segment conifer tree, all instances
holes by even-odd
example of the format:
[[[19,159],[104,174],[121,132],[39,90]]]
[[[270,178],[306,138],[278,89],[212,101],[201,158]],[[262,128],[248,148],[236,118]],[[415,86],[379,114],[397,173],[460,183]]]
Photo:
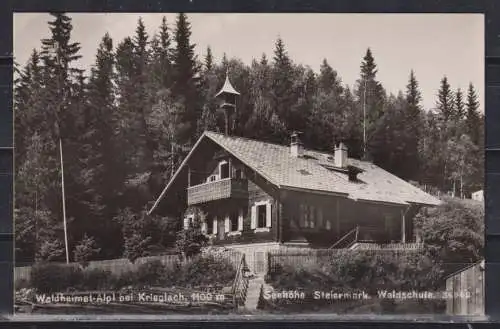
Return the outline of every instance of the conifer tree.
[[[462,120],[465,116],[466,113],[465,106],[463,99],[463,93],[461,89],[459,88],[458,88],[455,94],[455,111],[456,119],[458,120]]]
[[[383,153],[383,139],[379,136],[375,136],[379,130],[382,117],[384,113],[385,101],[385,91],[380,82],[375,78],[378,71],[371,49],[368,48],[362,62],[360,67],[361,71],[361,76],[357,83],[357,87],[356,94],[361,114],[362,112],[360,125],[363,132],[363,138],[365,142],[364,148],[366,148],[366,152],[364,152],[364,157],[371,158],[382,158],[377,154],[379,151]]]
[[[403,125],[405,130],[403,143],[405,150],[404,156],[402,160],[405,164],[405,168],[402,172],[402,177],[406,179],[417,180],[419,179],[420,164],[421,160],[419,154],[420,135],[422,123],[422,110],[420,102],[422,98],[417,79],[413,70],[411,70],[409,80],[406,89],[406,102]]]
[[[213,58],[212,51],[210,46],[208,46],[206,50],[205,60],[204,63],[205,67],[205,71],[211,71],[213,68]]]
[[[452,90],[450,85],[446,76],[444,76],[441,81],[440,88],[438,92],[438,99],[436,105],[437,109],[441,116],[442,121],[445,123],[453,116],[454,112],[454,98]]]
[[[275,44],[272,71],[271,100],[271,105],[276,114],[279,119],[288,130],[300,130],[300,123],[298,118],[291,110],[295,100],[294,97],[295,95],[293,87],[294,74],[291,60],[286,50],[285,45],[282,39],[278,38]],[[277,139],[285,143],[288,139],[288,137],[285,133],[283,136],[276,136]]]
[[[200,115],[199,106],[199,85],[200,83],[199,70],[194,52],[195,45],[190,42],[191,32],[191,27],[186,15],[187,14],[181,13],[177,16],[175,34],[176,46],[174,50],[173,62],[174,68],[174,77],[173,94],[183,106],[183,110],[180,114],[185,125],[184,131],[178,131],[178,144],[193,144],[196,138],[197,123]]]
[[[152,69],[150,73],[152,76],[157,89],[166,88],[170,88],[173,78],[171,58],[172,60],[171,38],[167,22],[166,17],[163,17],[159,29],[159,33],[154,36],[151,42],[152,48],[152,61],[151,65]]]
[[[474,87],[472,83],[470,83],[468,89],[467,95],[466,110],[466,130],[472,141],[476,145],[478,145],[480,141],[480,132],[481,126],[480,121],[480,116],[478,111],[479,107],[479,103],[477,94]]]

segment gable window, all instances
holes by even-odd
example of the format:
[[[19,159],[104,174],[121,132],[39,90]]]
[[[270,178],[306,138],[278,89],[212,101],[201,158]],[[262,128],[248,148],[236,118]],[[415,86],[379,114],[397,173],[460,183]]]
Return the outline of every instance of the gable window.
[[[229,163],[225,161],[222,161],[219,165],[220,179],[224,179],[229,178]]]
[[[252,207],[251,222],[251,228],[260,231],[268,231],[271,226],[271,202],[269,201],[256,202]]]

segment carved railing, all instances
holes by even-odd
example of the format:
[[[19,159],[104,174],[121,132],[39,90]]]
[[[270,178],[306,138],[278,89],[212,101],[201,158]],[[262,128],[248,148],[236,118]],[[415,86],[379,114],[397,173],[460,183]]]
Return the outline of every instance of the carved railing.
[[[245,304],[247,294],[248,286],[248,279],[244,275],[244,271],[246,267],[245,258],[245,254],[242,254],[240,262],[238,266],[236,275],[232,285],[231,293],[233,297],[233,303],[236,308],[241,305]]]
[[[198,204],[218,200],[230,198],[248,198],[248,180],[231,178],[224,179],[192,186],[187,188],[187,195],[188,205]]]

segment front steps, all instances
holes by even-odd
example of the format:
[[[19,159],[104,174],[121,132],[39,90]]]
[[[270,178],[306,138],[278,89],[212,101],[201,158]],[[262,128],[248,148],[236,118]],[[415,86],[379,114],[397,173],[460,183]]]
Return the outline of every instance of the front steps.
[[[254,277],[249,280],[246,299],[245,304],[245,309],[249,311],[253,311],[257,310],[259,302],[261,295],[262,289],[265,283],[263,276],[259,275]]]

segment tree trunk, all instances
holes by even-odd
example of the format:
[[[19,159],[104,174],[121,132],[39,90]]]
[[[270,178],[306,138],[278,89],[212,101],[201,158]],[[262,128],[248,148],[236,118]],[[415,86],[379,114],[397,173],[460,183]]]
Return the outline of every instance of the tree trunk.
[[[464,199],[463,188],[463,175],[461,175],[460,178],[460,195],[461,199]]]

